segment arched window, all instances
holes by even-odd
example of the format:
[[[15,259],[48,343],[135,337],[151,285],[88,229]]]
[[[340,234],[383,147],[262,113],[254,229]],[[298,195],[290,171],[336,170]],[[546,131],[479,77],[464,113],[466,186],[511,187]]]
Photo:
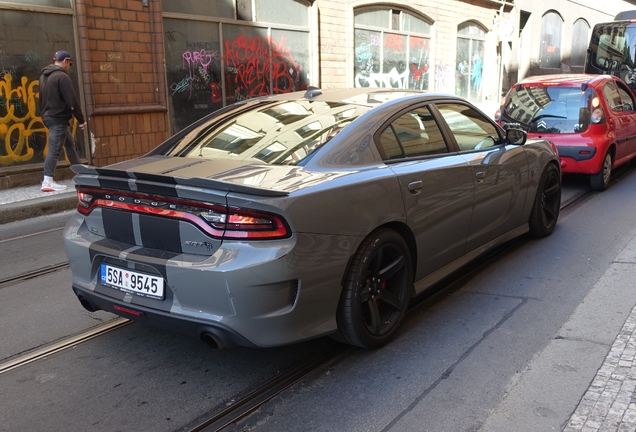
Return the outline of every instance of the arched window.
[[[584,66],[587,48],[589,41],[590,25],[583,19],[577,19],[574,24],[572,34],[571,61],[571,65],[576,66]]]
[[[480,26],[473,22],[466,22],[458,25],[457,36],[457,46],[455,76],[455,93],[470,100],[477,102],[481,100],[482,94],[481,90],[484,53],[485,30]]]
[[[557,12],[547,12],[542,18],[540,60],[540,67],[545,68],[560,68],[561,64],[561,36],[563,20]]]
[[[366,8],[354,11],[354,23],[355,27],[354,42],[355,46],[354,61],[354,86],[359,87],[383,87],[425,89],[429,89],[429,56],[431,24],[421,18],[402,10],[382,8]]]

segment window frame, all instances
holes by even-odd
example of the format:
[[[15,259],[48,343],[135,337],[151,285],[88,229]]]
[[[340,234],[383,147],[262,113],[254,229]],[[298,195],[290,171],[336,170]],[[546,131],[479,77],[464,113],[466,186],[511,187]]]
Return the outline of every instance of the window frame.
[[[541,43],[539,55],[539,67],[543,69],[557,69],[561,67],[562,59],[563,29],[564,19],[556,10],[550,10],[541,16]],[[548,48],[547,42],[546,40],[548,35],[553,36],[558,35],[558,45],[553,45],[555,53],[558,53],[558,65],[553,65],[547,61],[552,58],[547,54],[551,54]],[[547,21],[553,17],[558,20],[559,26],[558,33],[546,33],[549,22]]]
[[[388,165],[408,161],[433,159],[455,154],[458,152],[449,141],[445,123],[440,123],[439,113],[435,108],[435,101],[423,101],[409,106],[402,109],[392,115],[381,124],[373,135],[373,140],[380,155],[384,163]],[[402,116],[420,108],[427,108],[431,114],[439,131],[445,143],[447,149],[446,153],[412,156],[406,156],[402,145],[393,127],[393,123]],[[381,141],[381,137],[387,128],[391,128],[396,139],[402,151],[403,157],[399,158],[388,158],[387,154]]]
[[[477,152],[490,151],[506,145],[505,136],[502,132],[501,128],[491,119],[473,106],[460,100],[440,100],[434,102],[434,108],[436,116],[439,116],[438,125],[441,121],[445,128],[445,132],[449,139],[453,144],[454,147],[459,154],[464,154]],[[461,149],[450,126],[437,106],[445,104],[461,105],[469,108],[473,110],[478,114],[482,116],[485,121],[493,127],[499,138],[492,146],[483,148],[464,150]]]
[[[583,18],[579,18],[573,23],[572,30],[572,37],[570,55],[570,61],[572,66],[584,66],[587,53],[587,50],[590,39],[591,31],[591,27],[587,21]],[[577,39],[579,35],[577,31],[577,24],[580,29],[582,24],[586,31],[586,35],[580,40]],[[579,51],[581,52],[576,54],[582,54],[582,58],[575,58],[574,55],[575,51]],[[575,63],[575,59],[578,62]]]
[[[371,4],[354,8],[352,16],[353,18],[353,33],[352,37],[353,45],[353,87],[359,88],[364,86],[358,86],[356,77],[360,74],[356,69],[356,30],[379,33],[379,38],[382,44],[379,48],[379,58],[380,70],[379,74],[388,74],[388,71],[383,71],[385,56],[385,50],[384,43],[386,34],[398,35],[406,38],[405,51],[404,57],[407,71],[410,69],[411,38],[424,39],[428,44],[428,60],[426,70],[423,75],[427,75],[427,86],[422,88],[418,87],[412,89],[430,90],[432,88],[433,74],[431,74],[431,54],[433,49],[434,21],[428,17],[422,14],[405,7],[401,7],[392,5],[376,4]],[[368,10],[380,10],[389,12],[389,21],[386,27],[380,27],[356,23],[356,14]],[[402,27],[403,23],[402,14],[407,14],[419,19],[429,25],[429,32],[428,34],[393,28],[394,18],[395,12],[399,12],[397,19],[398,26]],[[399,88],[410,89],[409,85],[411,73],[408,73],[409,78],[405,87],[386,87],[383,85],[377,87],[384,88]],[[418,80],[422,76],[422,71],[417,72]]]
[[[468,41],[469,51],[469,63],[466,76],[467,76],[467,92],[465,97],[470,100],[474,100],[475,95],[473,94],[472,83],[474,73],[472,59],[477,49],[475,47],[480,41],[485,53],[486,39],[486,35],[489,31],[475,20],[467,20],[460,23],[456,26],[455,62],[455,85],[457,89],[458,69],[459,40]],[[483,36],[479,37],[469,34],[460,34],[460,27],[465,25],[466,26],[473,25],[478,28],[483,32]],[[481,72],[483,78],[484,59],[482,57],[482,68]],[[455,90],[456,94],[463,97]],[[479,94],[479,90],[475,93]]]

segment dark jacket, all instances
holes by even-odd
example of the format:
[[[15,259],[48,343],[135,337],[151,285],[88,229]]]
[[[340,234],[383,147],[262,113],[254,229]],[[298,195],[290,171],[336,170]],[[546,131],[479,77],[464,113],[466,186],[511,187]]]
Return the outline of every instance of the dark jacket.
[[[51,64],[42,69],[42,75],[40,76],[39,83],[40,116],[45,124],[49,123],[69,121],[74,115],[80,124],[86,123],[81,109],[80,104],[72,85],[71,79],[63,68],[54,64]]]

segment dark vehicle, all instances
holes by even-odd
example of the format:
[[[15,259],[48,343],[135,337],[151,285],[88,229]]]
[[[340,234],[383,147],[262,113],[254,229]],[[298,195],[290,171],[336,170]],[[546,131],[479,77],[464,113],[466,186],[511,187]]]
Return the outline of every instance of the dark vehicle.
[[[329,334],[341,342],[371,348],[387,343],[397,329],[413,297],[490,248],[528,232],[537,238],[552,234],[559,216],[561,190],[559,161],[553,146],[545,140],[528,140],[520,128],[505,131],[463,98],[412,91],[362,89],[321,91],[314,88],[304,93],[293,93],[250,100],[223,108],[185,129],[143,157],[101,168],[73,165],[79,200],[78,210],[63,232],[72,274],[72,286],[82,305],[90,311],[103,309],[140,322],[196,336],[216,347],[236,345],[265,347],[287,344]]]
[[[556,145],[560,157],[562,173],[589,174],[592,188],[596,190],[605,190],[609,183],[612,169],[636,157],[636,107],[633,94],[619,78],[608,75],[561,75],[529,77],[516,84],[507,94],[499,111],[494,117],[505,127],[511,123],[527,131],[530,138],[548,139]]]
[[[584,72],[588,74],[610,74],[620,78],[634,91],[636,87],[636,10],[621,12],[616,16],[615,21],[597,24],[593,28],[585,63]]]

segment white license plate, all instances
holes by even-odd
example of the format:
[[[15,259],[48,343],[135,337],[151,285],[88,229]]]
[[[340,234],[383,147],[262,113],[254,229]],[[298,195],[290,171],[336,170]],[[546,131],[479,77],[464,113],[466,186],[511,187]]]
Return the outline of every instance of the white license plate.
[[[164,293],[164,282],[163,278],[133,271],[126,269],[122,269],[105,264],[101,264],[100,271],[100,281],[101,283],[123,291],[132,293],[147,297],[159,299],[163,299]]]

